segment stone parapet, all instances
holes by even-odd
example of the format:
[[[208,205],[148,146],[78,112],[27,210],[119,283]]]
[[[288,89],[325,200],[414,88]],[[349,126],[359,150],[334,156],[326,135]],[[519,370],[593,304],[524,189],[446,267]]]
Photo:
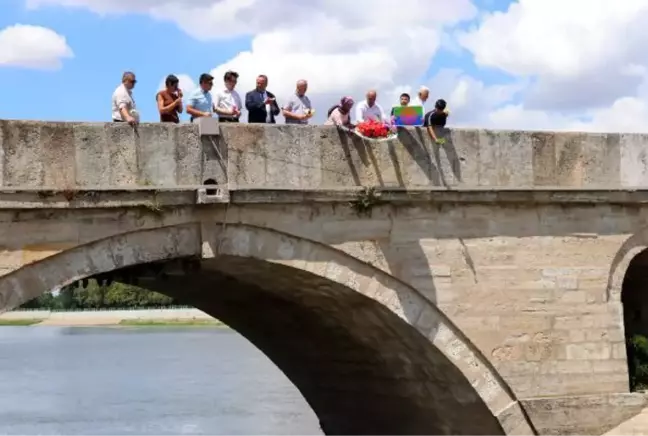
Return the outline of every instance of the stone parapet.
[[[503,188],[561,187],[580,188],[623,188],[648,186],[648,167],[643,163],[642,156],[648,145],[648,134],[596,134],[452,129],[444,133],[447,141],[444,145],[432,144],[425,130],[418,128],[404,128],[399,131],[398,139],[387,143],[373,144],[329,126],[267,125],[221,125],[219,136],[200,136],[196,125],[142,124],[136,130],[127,125],[116,123],[80,123],[13,121],[2,120],[0,124],[0,186],[69,188],[78,187],[127,187],[146,186],[165,187],[217,183],[231,188],[248,187],[307,189],[324,189],[353,186],[374,186],[416,188],[428,187]]]

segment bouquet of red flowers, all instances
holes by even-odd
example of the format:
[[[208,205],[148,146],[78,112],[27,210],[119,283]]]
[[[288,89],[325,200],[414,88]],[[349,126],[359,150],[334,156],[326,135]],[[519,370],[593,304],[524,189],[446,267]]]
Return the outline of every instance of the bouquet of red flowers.
[[[391,130],[389,125],[384,123],[380,121],[371,120],[361,122],[356,125],[356,132],[362,136],[366,138],[375,139],[384,139],[389,138],[394,135]]]

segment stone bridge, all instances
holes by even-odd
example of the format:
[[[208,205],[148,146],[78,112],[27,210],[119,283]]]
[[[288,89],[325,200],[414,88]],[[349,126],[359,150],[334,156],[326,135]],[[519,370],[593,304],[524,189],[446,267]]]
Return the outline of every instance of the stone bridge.
[[[431,144],[423,130],[403,129],[396,141],[373,145],[328,126],[223,125],[210,136],[194,125],[143,124],[136,131],[125,125],[0,121],[0,311],[10,310],[44,292],[89,277],[138,278],[144,287],[171,295],[224,321],[263,351],[299,389],[329,434],[601,434],[638,413],[648,402],[643,394],[629,392],[625,335],[641,331],[642,274],[648,238],[648,166],[648,136],[638,135],[451,130],[443,147]],[[632,302],[632,314],[625,323],[622,300]]]

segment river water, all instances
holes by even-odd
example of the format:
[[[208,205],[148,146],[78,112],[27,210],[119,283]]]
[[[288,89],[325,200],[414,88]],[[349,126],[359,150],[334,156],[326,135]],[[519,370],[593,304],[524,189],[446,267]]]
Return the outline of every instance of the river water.
[[[261,352],[232,330],[213,328],[65,328],[38,326],[32,327],[0,327],[0,434],[315,434],[322,434],[316,417],[299,392],[288,380]]]

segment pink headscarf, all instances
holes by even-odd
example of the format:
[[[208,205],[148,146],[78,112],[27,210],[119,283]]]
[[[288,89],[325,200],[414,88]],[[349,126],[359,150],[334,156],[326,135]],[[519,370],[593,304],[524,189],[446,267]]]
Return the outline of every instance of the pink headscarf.
[[[345,106],[348,106],[349,108],[353,106],[354,102],[353,98],[348,96],[346,96],[341,98],[340,103],[335,105],[330,108],[328,112],[328,116],[330,116],[332,112],[336,109],[340,109],[341,112]]]
[[[342,98],[340,102],[340,109],[344,109],[346,107],[350,108],[351,107],[354,105],[354,101],[352,97],[346,96]]]
[[[340,105],[343,106],[348,104],[349,105],[353,105],[354,103],[354,101],[352,97],[346,96],[341,99]]]

